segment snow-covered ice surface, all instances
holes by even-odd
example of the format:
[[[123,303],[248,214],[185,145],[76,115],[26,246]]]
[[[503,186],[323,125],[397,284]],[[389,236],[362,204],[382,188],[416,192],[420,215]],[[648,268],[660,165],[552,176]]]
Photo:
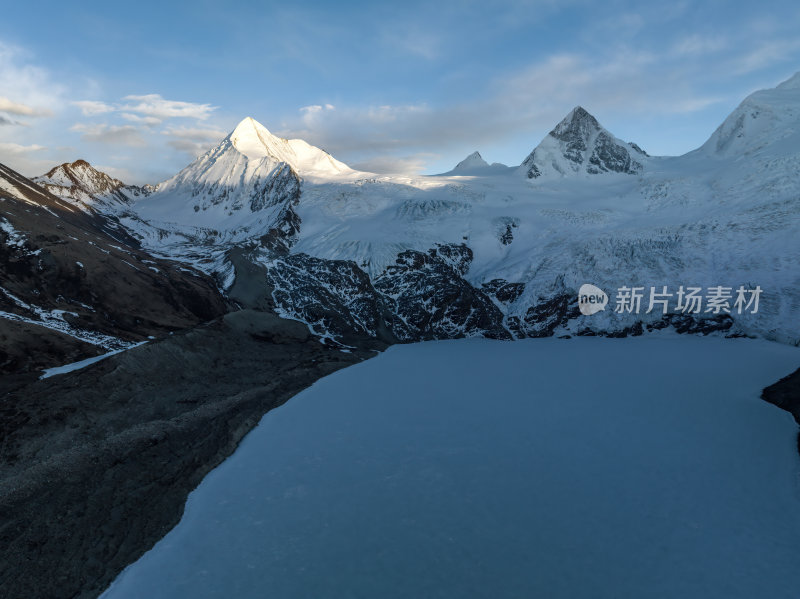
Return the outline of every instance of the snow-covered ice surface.
[[[190,496],[181,523],[111,585],[104,599],[184,597],[433,597],[796,598],[800,592],[800,465],[796,447],[797,428],[789,415],[759,399],[760,389],[799,366],[800,349],[761,340],[678,337],[664,333],[641,338],[499,341],[476,339],[395,346],[376,358],[328,376],[265,417],[230,459],[213,471]]]

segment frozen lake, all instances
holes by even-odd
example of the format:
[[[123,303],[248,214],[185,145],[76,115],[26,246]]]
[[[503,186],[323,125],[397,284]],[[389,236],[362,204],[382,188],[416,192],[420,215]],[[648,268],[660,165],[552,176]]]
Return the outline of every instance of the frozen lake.
[[[790,415],[758,399],[761,389],[800,366],[799,349],[762,341],[665,335],[630,339],[463,340],[395,346],[377,358],[333,374],[265,416],[232,457],[215,469],[189,497],[184,517],[176,528],[116,580],[104,598],[355,598],[434,597],[795,598],[800,596],[800,465],[796,443],[797,427]]]

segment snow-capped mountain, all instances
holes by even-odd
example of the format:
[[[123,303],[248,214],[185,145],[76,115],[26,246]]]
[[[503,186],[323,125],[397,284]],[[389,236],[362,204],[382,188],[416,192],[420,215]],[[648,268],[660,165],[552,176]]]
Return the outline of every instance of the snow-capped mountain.
[[[188,227],[192,228],[196,236],[221,235],[223,239],[240,241],[252,236],[263,236],[276,227],[288,235],[296,225],[292,209],[300,195],[301,178],[321,179],[350,177],[354,171],[325,152],[300,140],[287,140],[273,135],[262,125],[248,116],[220,144],[196,160],[172,178],[158,185],[154,193],[136,204],[136,213],[144,220],[167,231]]]
[[[149,195],[153,187],[128,185],[96,169],[83,159],[70,163],[65,163],[55,167],[44,175],[32,179],[49,192],[85,211],[100,210],[107,212],[126,208],[135,200]]]
[[[489,165],[482,157],[478,151],[475,151],[457,164],[453,171],[462,171],[488,167]]]
[[[622,141],[615,137],[600,125],[597,120],[579,105],[571,111],[545,138],[522,163],[518,170],[530,179],[542,177],[565,176],[581,173],[594,175],[609,172],[629,174],[637,174],[641,172],[649,156],[635,144]]]
[[[656,159],[608,134],[586,111],[574,109],[532,153],[534,167],[541,147],[559,148],[562,169],[537,179],[535,188],[514,172],[504,177],[473,177],[367,178],[348,183],[305,184],[296,209],[300,224],[291,255],[268,260],[274,297],[284,313],[327,327],[306,305],[315,305],[310,282],[290,291],[292,276],[314,260],[329,261],[329,273],[340,271],[342,281],[353,279],[342,261],[368,273],[373,304],[379,300],[394,314],[442,314],[451,302],[426,296],[424,289],[446,288],[460,280],[470,285],[460,292],[478,300],[445,322],[426,322],[418,317],[408,337],[448,336],[454,328],[468,335],[504,330],[511,336],[587,333],[631,333],[647,326],[675,326],[681,330],[728,329],[793,342],[800,340],[800,248],[792,241],[800,232],[797,171],[800,144],[787,143],[786,130],[798,131],[796,86],[787,83],[759,96],[763,115],[774,115],[780,124],[763,126],[776,134],[759,140],[759,155],[743,163],[737,155],[708,157],[696,151],[680,157]],[[675,294],[680,286],[762,287],[764,294],[758,314],[700,313],[693,317],[682,312],[625,314],[613,311],[616,290],[624,286],[658,287],[665,285]],[[576,309],[577,290],[585,282],[595,282],[609,294],[612,306],[598,314],[583,317]],[[330,274],[325,283],[343,309],[352,290]],[[468,325],[468,316],[478,311],[492,324]],[[442,258],[442,253],[461,256],[458,269]],[[406,335],[402,328],[388,323],[401,339]],[[482,298],[488,298],[497,311],[486,309]],[[627,176],[598,176],[602,172],[617,172]],[[313,271],[319,274],[322,263],[314,262]],[[401,280],[385,284],[389,275]]]
[[[772,89],[757,91],[746,98],[725,120],[700,149],[704,154],[727,157],[741,157],[751,155],[776,144],[782,144],[788,153],[799,148],[800,132],[797,127],[800,116],[800,73],[796,73],[793,77]]]
[[[439,176],[482,176],[493,174],[503,174],[511,168],[501,163],[494,163],[490,164],[486,162],[478,151],[475,151],[457,164],[452,170]]]
[[[348,166],[332,157],[326,152],[299,139],[286,139],[275,136],[265,127],[251,117],[247,117],[238,125],[227,139],[235,149],[252,160],[268,157],[279,162],[287,163],[299,176],[314,176],[325,177],[346,174],[352,172]]]
[[[800,217],[798,169],[800,162],[800,101],[796,77],[772,90],[756,93],[742,103],[702,148],[679,157],[650,157],[637,146],[618,140],[581,107],[573,110],[539,143],[519,168],[493,173],[477,152],[453,171],[439,176],[382,176],[356,172],[305,142],[280,139],[251,119],[246,119],[216,147],[134,204],[122,220],[153,253],[187,261],[213,274],[226,290],[236,281],[231,251],[263,271],[263,298],[282,315],[303,320],[317,333],[346,340],[349,334],[366,334],[392,341],[476,335],[505,338],[565,334],[634,334],[646,328],[674,327],[684,331],[724,330],[795,342],[800,341]],[[624,286],[666,287],[674,294],[680,286],[760,287],[764,290],[758,314],[661,312],[620,313],[613,309],[616,290]],[[608,309],[586,317],[577,311],[577,291],[583,283],[596,284],[611,297]]]

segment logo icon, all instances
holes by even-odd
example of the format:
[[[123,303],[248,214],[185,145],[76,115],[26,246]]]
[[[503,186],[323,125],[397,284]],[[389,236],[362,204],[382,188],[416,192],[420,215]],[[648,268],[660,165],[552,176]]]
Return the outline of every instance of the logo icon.
[[[584,315],[591,315],[604,310],[608,302],[608,296],[603,290],[592,284],[584,284],[579,288],[578,299],[579,311]]]

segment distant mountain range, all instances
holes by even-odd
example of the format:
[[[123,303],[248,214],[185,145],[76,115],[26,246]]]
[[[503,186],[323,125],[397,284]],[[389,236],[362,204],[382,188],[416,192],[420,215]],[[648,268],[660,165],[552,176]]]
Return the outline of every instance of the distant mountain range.
[[[0,168],[0,333],[16,340],[41,338],[40,351],[25,359],[21,350],[0,354],[0,369],[38,368],[198,323],[244,302],[230,294],[243,267],[262,273],[244,301],[306,323],[317,334],[345,346],[351,336],[365,334],[390,342],[469,336],[504,338],[558,335],[626,335],[656,329],[762,336],[790,343],[800,343],[800,153],[800,73],[773,89],[753,93],[730,115],[701,148],[680,157],[655,157],[609,133],[587,110],[576,106],[517,167],[486,163],[476,151],[447,173],[435,176],[388,176],[357,171],[301,140],[283,140],[249,117],[219,144],[163,184],[140,187],[127,185],[78,160],[30,180],[6,167]],[[713,311],[688,314],[677,309],[616,313],[614,294],[623,286],[677,290],[680,286],[763,288],[758,314]],[[577,308],[577,291],[584,282],[599,286],[612,299],[606,311],[584,317]]]

